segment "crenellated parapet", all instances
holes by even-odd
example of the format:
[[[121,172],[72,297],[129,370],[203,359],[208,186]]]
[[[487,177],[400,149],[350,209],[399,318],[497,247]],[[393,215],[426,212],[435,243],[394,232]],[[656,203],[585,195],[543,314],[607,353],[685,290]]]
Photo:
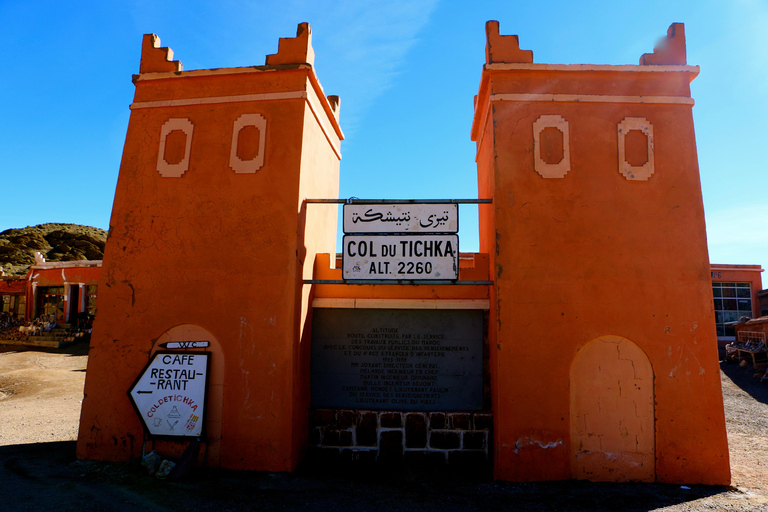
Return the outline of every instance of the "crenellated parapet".
[[[297,28],[296,37],[279,38],[277,54],[266,55],[266,65],[182,71],[182,62],[173,59],[173,51],[169,48],[160,46],[160,38],[155,34],[143,35],[140,72],[132,77],[137,90],[130,109],[135,110],[150,108],[215,103],[220,101],[252,103],[271,100],[304,99],[311,107],[311,111],[321,125],[336,153],[340,157],[339,141],[344,138],[339,123],[339,97],[325,94],[313,68],[314,52],[311,43],[311,26],[307,23],[300,23]],[[200,91],[197,84],[227,75],[241,75],[239,80],[215,79],[219,84],[215,97],[199,97]],[[178,129],[172,124],[167,126],[170,141],[162,139],[173,147],[176,138],[182,155],[186,154],[185,146],[190,142],[181,140]],[[180,176],[184,174],[184,158],[178,158],[175,170],[159,170],[166,165],[160,162],[158,170],[164,176]],[[276,89],[272,80],[276,71],[286,78]],[[173,80],[177,83],[171,87],[162,80]],[[192,129],[185,125],[187,131]],[[260,131],[259,140],[263,137]]]
[[[529,50],[521,50],[519,46],[519,39],[517,35],[500,35],[498,21],[493,20],[486,22],[486,33],[487,37],[486,54],[486,64],[501,63],[533,63],[533,52]]]
[[[338,119],[340,115],[340,97],[337,95],[328,95],[327,98],[329,102],[331,109],[334,114],[334,116]]]
[[[144,34],[142,42],[142,50],[140,66],[140,73],[165,72],[178,72],[182,71],[182,63],[177,60],[173,60],[173,50],[168,47],[162,47],[159,36],[152,34]]]
[[[687,62],[686,53],[685,32],[683,23],[672,23],[668,29],[666,37],[661,40],[654,48],[654,52],[643,54],[640,58],[639,65],[686,65]]]
[[[278,54],[271,54],[266,56],[266,65],[269,66],[285,64],[300,64],[304,63],[314,65],[314,51],[311,44],[311,29],[309,23],[304,22],[298,25],[296,37],[292,38],[280,38],[278,44]]]

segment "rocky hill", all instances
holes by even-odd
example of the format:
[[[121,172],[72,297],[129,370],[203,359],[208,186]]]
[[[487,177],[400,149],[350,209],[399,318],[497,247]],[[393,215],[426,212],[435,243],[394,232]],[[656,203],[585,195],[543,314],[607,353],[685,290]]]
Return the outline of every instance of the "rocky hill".
[[[47,223],[40,225],[18,229],[9,229],[0,233],[0,266],[7,275],[15,276],[25,275],[30,267],[35,261],[34,256],[35,252],[41,252],[47,261],[102,260],[107,235],[107,231],[97,228],[73,224]]]

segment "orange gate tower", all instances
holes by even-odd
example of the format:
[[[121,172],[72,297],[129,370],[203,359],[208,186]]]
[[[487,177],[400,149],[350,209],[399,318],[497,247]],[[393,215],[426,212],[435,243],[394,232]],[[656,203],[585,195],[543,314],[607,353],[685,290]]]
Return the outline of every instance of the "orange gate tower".
[[[492,206],[481,206],[480,249],[490,255],[493,278],[490,326],[495,439],[495,476],[512,481],[578,478],[613,481],[629,480],[729,484],[730,472],[711,298],[708,256],[689,87],[699,68],[687,65],[683,24],[673,24],[653,54],[642,55],[639,65],[554,65],[533,63],[532,52],[519,49],[517,36],[500,36],[498,22],[488,22],[486,56],[471,133],[477,147],[479,196],[493,198]]]
[[[140,73],[133,78],[136,88],[110,223],[95,327],[86,380],[78,447],[78,457],[117,460],[137,456],[142,449],[142,427],[125,393],[159,344],[177,340],[210,340],[212,352],[207,411],[207,464],[219,467],[281,471],[295,469],[306,435],[308,399],[308,332],[304,332],[308,313],[309,288],[302,280],[310,278],[316,252],[335,249],[336,212],[331,209],[306,217],[304,197],[337,197],[341,132],[337,120],[338,98],[326,98],[314,72],[310,27],[301,23],[296,38],[280,39],[278,54],[267,56],[266,66],[190,71],[185,72],[155,35],[144,35]]]

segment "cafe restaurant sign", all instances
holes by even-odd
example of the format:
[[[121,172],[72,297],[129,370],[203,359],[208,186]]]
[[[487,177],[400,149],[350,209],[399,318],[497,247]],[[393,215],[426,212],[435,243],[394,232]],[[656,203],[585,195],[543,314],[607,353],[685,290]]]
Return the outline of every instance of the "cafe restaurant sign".
[[[130,390],[129,395],[134,407],[146,430],[151,436],[164,437],[201,437],[204,424],[207,382],[210,354],[198,352],[157,352],[143,370]]]

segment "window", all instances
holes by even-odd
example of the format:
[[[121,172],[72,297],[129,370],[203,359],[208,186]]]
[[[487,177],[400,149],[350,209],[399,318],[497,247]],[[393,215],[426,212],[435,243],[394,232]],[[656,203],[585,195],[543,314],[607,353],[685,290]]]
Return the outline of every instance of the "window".
[[[2,308],[2,312],[8,313],[17,318],[23,318],[25,313],[26,297],[23,295],[2,295],[2,299],[0,302]]]
[[[37,315],[40,316],[54,314],[59,321],[63,321],[64,317],[64,289],[63,285],[58,287],[40,287],[38,290],[38,294]]]
[[[752,305],[750,283],[715,282],[713,285],[714,309],[718,336],[735,336],[734,328],[725,324],[732,322],[737,322],[740,318],[744,316],[752,318]]]

